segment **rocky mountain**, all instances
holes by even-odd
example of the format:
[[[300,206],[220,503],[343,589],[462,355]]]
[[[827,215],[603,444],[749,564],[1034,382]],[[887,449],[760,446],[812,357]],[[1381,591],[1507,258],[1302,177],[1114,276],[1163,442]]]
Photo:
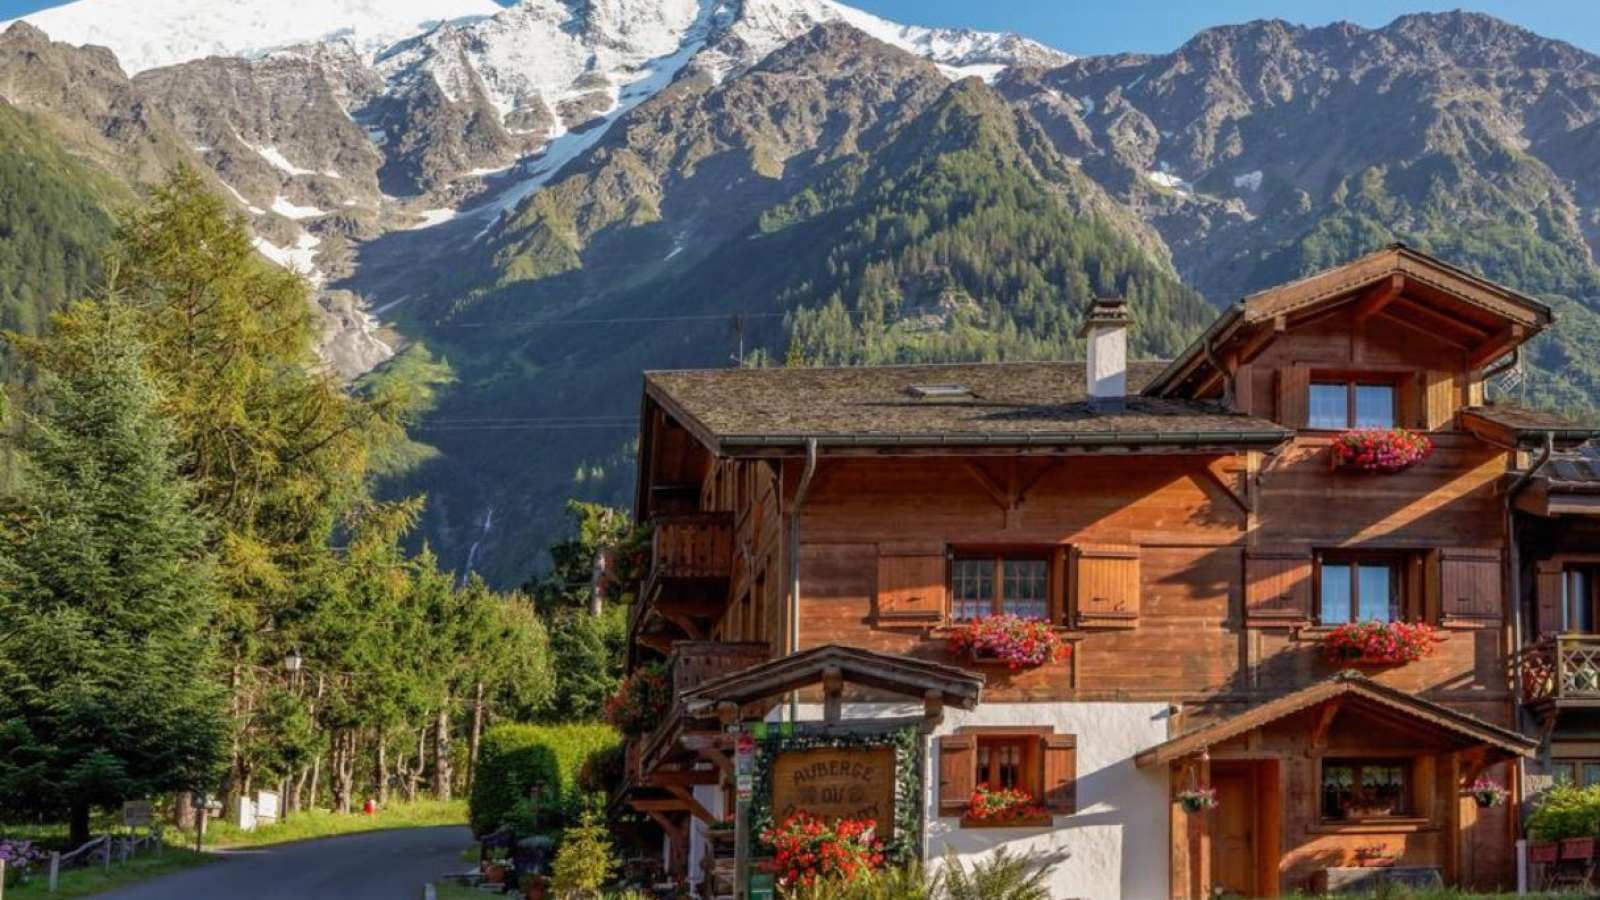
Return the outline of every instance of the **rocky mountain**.
[[[182,162],[201,167],[250,220],[264,256],[307,273],[329,318],[325,358],[346,377],[427,380],[440,403],[391,462],[393,491],[429,494],[428,539],[447,561],[509,583],[526,573],[570,495],[626,503],[639,370],[694,365],[1063,357],[1079,353],[1074,329],[1082,298],[1110,292],[1130,297],[1138,313],[1137,347],[1145,356],[1175,353],[1211,318],[1213,305],[1401,238],[1541,295],[1561,309],[1562,329],[1537,343],[1519,393],[1567,407],[1600,406],[1600,166],[1600,58],[1487,17],[1462,13],[1405,17],[1382,29],[1259,22],[1208,30],[1169,55],[1075,58],[1018,37],[897,25],[827,0],[526,0],[504,9],[473,1],[379,4],[346,0],[258,9],[228,2],[207,6],[214,26],[197,30],[156,3],[136,26],[117,18],[127,0],[79,0],[0,35],[0,97],[45,147],[64,148],[106,189],[86,194],[103,232],[109,197]],[[113,50],[71,46],[99,35]]]

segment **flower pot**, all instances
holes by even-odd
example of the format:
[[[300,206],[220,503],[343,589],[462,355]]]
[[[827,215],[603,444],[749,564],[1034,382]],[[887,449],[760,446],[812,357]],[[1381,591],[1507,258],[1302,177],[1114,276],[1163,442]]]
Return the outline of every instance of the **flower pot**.
[[[483,870],[484,883],[495,885],[502,885],[506,883],[507,877],[507,872],[504,866],[496,865],[486,865]]]
[[[1585,860],[1593,858],[1595,846],[1595,838],[1577,838],[1575,839],[1565,839],[1560,842],[1560,859],[1565,860]]]
[[[1180,802],[1184,810],[1188,813],[1192,814],[1202,812],[1212,807],[1200,798],[1183,798]]]
[[[1504,798],[1480,796],[1474,796],[1474,800],[1478,808],[1483,809],[1488,809],[1498,807],[1504,805]]]
[[[549,879],[543,876],[536,875],[529,878],[525,888],[525,894],[526,900],[545,900],[548,892]]]
[[[1554,863],[1558,861],[1560,856],[1560,845],[1556,843],[1534,843],[1529,848],[1529,858],[1531,862],[1542,863]]]

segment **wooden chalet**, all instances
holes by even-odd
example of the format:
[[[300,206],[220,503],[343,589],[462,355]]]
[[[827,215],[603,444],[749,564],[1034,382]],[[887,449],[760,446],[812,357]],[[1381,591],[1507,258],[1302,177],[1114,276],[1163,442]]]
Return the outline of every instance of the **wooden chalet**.
[[[1485,383],[1553,319],[1545,304],[1398,245],[1339,268],[1241,300],[1175,361],[1126,362],[1127,314],[1119,302],[1098,301],[1084,318],[1088,362],[653,372],[645,376],[636,513],[653,530],[653,562],[629,621],[633,661],[666,661],[678,701],[656,732],[629,743],[629,772],[613,803],[644,814],[670,868],[697,881],[716,868],[712,823],[733,811],[741,771],[731,757],[737,734],[759,734],[754,806],[771,814],[788,753],[877,753],[898,733],[893,765],[858,766],[900,786],[889,800],[897,839],[925,858],[980,855],[1002,845],[1051,861],[1055,896],[1147,900],[1235,895],[1268,897],[1371,879],[1356,849],[1381,847],[1395,876],[1489,888],[1513,882],[1518,805],[1479,809],[1464,791],[1475,777],[1495,778],[1520,798],[1543,740],[1571,721],[1573,777],[1600,779],[1600,680],[1572,674],[1600,661],[1600,643],[1548,643],[1542,634],[1592,629],[1600,610],[1600,457],[1580,446],[1597,431],[1486,398]],[[950,655],[951,629],[999,613],[1047,620],[1073,650],[1067,660],[1020,670]],[[1427,657],[1399,665],[1334,665],[1320,650],[1337,625],[1368,620],[1431,624],[1441,639]],[[1434,449],[1423,462],[1389,475],[1334,466],[1333,442],[1349,429],[1397,427],[1426,433]],[[1041,816],[999,828],[969,815],[977,784],[1012,786],[1039,798]],[[1191,787],[1214,787],[1220,806],[1189,814],[1178,796]],[[877,798],[870,784],[838,789]],[[1559,568],[1564,601],[1552,612]]]

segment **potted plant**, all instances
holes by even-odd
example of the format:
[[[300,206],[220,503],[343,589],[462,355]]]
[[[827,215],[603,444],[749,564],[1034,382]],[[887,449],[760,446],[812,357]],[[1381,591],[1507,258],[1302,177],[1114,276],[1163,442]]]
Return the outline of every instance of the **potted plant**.
[[[673,698],[671,677],[664,663],[654,663],[636,669],[624,679],[616,695],[607,702],[605,712],[608,722],[624,735],[635,737],[645,735],[661,724],[669,712]]]
[[[981,784],[970,798],[969,810],[965,818],[968,823],[990,825],[1021,825],[1049,823],[1050,813],[1027,791],[1014,788],[994,787],[988,784]]]
[[[1536,842],[1529,845],[1529,860],[1536,863],[1553,864],[1559,860],[1560,852],[1560,844],[1553,842]]]
[[[1193,814],[1217,808],[1220,803],[1215,788],[1205,785],[1201,785],[1184,789],[1178,793],[1177,798],[1186,812]]]
[[[1441,639],[1435,629],[1423,623],[1388,622],[1369,621],[1340,625],[1323,636],[1320,642],[1321,653],[1331,662],[1342,665],[1359,664],[1394,665],[1407,663],[1429,656]]]
[[[842,818],[831,822],[801,810],[780,824],[764,830],[761,841],[772,849],[774,869],[779,886],[787,890],[823,881],[834,882],[853,882],[882,867],[884,862],[883,843],[876,835],[876,822],[869,818]]]
[[[1362,429],[1347,431],[1335,438],[1332,447],[1334,464],[1338,467],[1357,469],[1364,472],[1390,474],[1402,471],[1425,460],[1433,449],[1431,440],[1424,435],[1402,428],[1387,429]]]
[[[528,875],[524,880],[524,895],[527,900],[545,900],[549,891],[550,877],[539,874]]]
[[[1468,790],[1479,808],[1491,808],[1503,806],[1509,798],[1509,791],[1503,786],[1497,782],[1485,779],[1477,779]]]
[[[1560,859],[1565,860],[1588,860],[1594,857],[1595,849],[1595,837],[1580,837],[1578,838],[1567,838],[1560,841]]]
[[[502,885],[507,883],[510,874],[514,866],[513,860],[508,850],[501,848],[497,848],[480,864],[484,883],[492,885]]]
[[[1383,844],[1374,844],[1356,847],[1354,851],[1356,865],[1360,867],[1392,867],[1398,863],[1398,856],[1389,853]]]
[[[1013,670],[1040,666],[1067,659],[1072,649],[1047,621],[1008,615],[1000,615],[958,624],[951,632],[948,647],[950,655],[980,663],[1004,664]]]

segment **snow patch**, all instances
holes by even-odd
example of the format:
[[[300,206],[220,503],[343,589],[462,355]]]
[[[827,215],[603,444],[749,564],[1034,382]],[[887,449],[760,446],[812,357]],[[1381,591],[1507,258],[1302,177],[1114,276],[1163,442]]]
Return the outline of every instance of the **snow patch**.
[[[1154,183],[1182,194],[1192,196],[1195,192],[1193,183],[1183,179],[1170,171],[1166,164],[1161,164],[1161,171],[1145,173],[1147,179]]]
[[[1002,64],[979,64],[964,66],[955,66],[942,64],[938,66],[941,72],[952,81],[959,81],[972,77],[976,77],[992,85],[1009,66]]]
[[[292,176],[314,175],[319,173],[312,170],[304,169],[292,164],[276,147],[260,145],[250,145],[253,150],[270,164],[282,171]]]
[[[272,210],[276,213],[292,220],[301,220],[315,218],[328,214],[323,210],[309,206],[298,206],[282,195],[276,197],[272,205]]]
[[[1246,174],[1237,176],[1233,180],[1233,185],[1237,188],[1246,189],[1253,192],[1259,191],[1264,176],[1262,171],[1258,170]]]
[[[322,285],[324,277],[315,264],[316,249],[321,245],[321,239],[311,233],[303,233],[293,247],[287,248],[280,247],[258,236],[252,240],[256,250],[271,261],[280,266],[304,277],[316,288]]]
[[[456,210],[447,208],[441,208],[423,211],[419,213],[420,221],[406,230],[422,230],[450,222],[457,218],[458,214]]]
[[[220,181],[218,182],[253,215],[264,215],[266,212],[259,207],[254,205],[229,183]]]

